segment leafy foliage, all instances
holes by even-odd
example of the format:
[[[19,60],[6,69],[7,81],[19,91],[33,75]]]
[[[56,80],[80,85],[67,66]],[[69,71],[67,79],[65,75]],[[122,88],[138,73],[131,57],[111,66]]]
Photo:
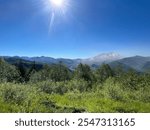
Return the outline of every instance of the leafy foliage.
[[[113,72],[109,65],[108,64],[104,64],[98,68],[95,73],[96,75],[97,81],[99,82],[103,82],[108,78],[113,76]]]
[[[112,69],[109,65],[105,64],[101,65],[98,69],[92,70],[88,65],[80,64],[78,66],[75,70],[69,70],[66,66],[61,63],[54,65],[45,65],[40,70],[36,68],[36,63],[34,62],[29,68],[25,66],[20,62],[16,67],[7,63],[1,59],[0,62],[0,112],[150,112],[150,73],[140,73],[133,70],[124,70],[118,67],[119,68]]]
[[[52,66],[45,65],[43,69],[41,71],[34,73],[33,72],[33,76],[32,74],[30,80],[31,82],[44,81],[49,80],[57,82],[62,81],[66,81],[70,79],[71,77],[71,73],[69,69],[64,65],[61,63],[60,63],[56,65],[50,65]]]
[[[18,81],[20,77],[19,78],[19,73],[15,66],[11,65],[7,63],[2,59],[0,59],[0,82],[11,82]]]
[[[80,63],[75,70],[74,75],[76,79],[82,79],[86,81],[90,81],[91,82],[93,77],[91,76],[93,76],[90,66],[86,65],[87,64],[82,64]]]

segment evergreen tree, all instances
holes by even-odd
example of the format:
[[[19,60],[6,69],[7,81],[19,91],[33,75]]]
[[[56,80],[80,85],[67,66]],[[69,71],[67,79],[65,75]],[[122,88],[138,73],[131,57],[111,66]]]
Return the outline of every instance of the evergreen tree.
[[[3,82],[18,82],[19,78],[19,73],[16,68],[15,66],[11,65],[4,61],[4,59],[0,59],[0,81]]]
[[[37,81],[45,81],[47,80],[57,82],[62,81],[66,81],[70,79],[71,77],[71,72],[66,66],[61,63],[53,65],[50,66],[48,65],[45,65],[41,71],[37,72],[31,76],[30,80],[34,82]]]
[[[19,71],[20,77],[20,82],[26,82],[26,77],[27,71],[24,65],[23,64],[22,60],[19,60],[19,63],[16,65]]]
[[[74,75],[75,78],[78,79],[85,79],[83,80],[92,82],[93,76],[92,70],[91,70],[90,66],[86,65],[87,64],[82,64],[80,63],[75,70]]]
[[[30,77],[30,81],[32,82],[36,82],[43,81],[51,80],[51,67],[48,65],[46,63],[40,71],[35,71],[35,73],[31,73]]]
[[[95,73],[97,81],[102,83],[103,82],[108,78],[113,76],[113,72],[111,68],[108,64],[102,64],[96,71]]]
[[[61,81],[65,81],[70,79],[71,77],[71,73],[69,69],[64,65],[63,66],[62,62],[59,62],[59,64],[55,65],[51,68],[51,79],[56,82]]]
[[[36,66],[35,60],[32,65],[29,69],[26,75],[26,81],[29,81],[31,76],[37,71]]]
[[[114,76],[119,79],[121,77],[126,73],[123,66],[119,64],[119,65],[114,68],[113,67]],[[127,71],[127,70],[126,69],[126,71]]]
[[[140,74],[139,74],[133,69],[128,70],[120,79],[120,83],[121,82],[125,89],[128,89],[126,88],[133,90],[137,90],[141,80],[140,79]]]

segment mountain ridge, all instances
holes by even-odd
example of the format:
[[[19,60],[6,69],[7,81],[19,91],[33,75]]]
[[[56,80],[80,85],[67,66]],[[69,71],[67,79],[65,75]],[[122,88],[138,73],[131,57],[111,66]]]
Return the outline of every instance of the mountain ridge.
[[[115,67],[121,65],[125,67],[126,68],[131,68],[141,72],[146,71],[148,71],[150,68],[150,57],[138,56],[138,55],[130,57],[124,57],[116,53],[112,53],[112,52],[110,53],[103,53],[96,56],[84,59],[79,59],[81,58],[76,59],[62,58],[55,58],[42,56],[40,57],[37,56],[37,57],[15,56],[0,56],[0,57],[5,59],[7,62],[12,63],[18,62],[19,60],[23,60],[24,62],[28,62],[30,63],[35,62],[41,64],[56,64],[60,62],[61,62],[67,66],[68,68],[73,69],[79,64],[81,63],[90,65],[92,68],[96,68],[103,63],[108,64],[112,67]]]

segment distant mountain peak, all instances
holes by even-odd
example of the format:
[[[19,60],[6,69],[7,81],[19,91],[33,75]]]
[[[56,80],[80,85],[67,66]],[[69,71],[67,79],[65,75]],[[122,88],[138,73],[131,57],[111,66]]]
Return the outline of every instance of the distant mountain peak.
[[[103,59],[120,59],[121,57],[121,55],[117,53],[112,52],[110,53],[103,53],[98,55],[92,58]]]
[[[93,57],[83,60],[83,62],[87,63],[91,63],[89,62],[94,63],[99,63],[100,64],[105,62],[106,63],[117,60],[121,59],[123,57],[121,55],[117,53],[112,52],[110,53],[103,53]]]
[[[78,64],[80,63],[87,64],[93,68],[96,68],[103,63],[109,64],[111,67],[115,67],[119,65],[123,66],[126,70],[131,68],[136,70],[140,72],[141,72],[145,71],[150,70],[150,57],[139,56],[127,57],[123,57],[120,55],[116,53],[112,52],[108,53],[103,53],[93,57],[85,59],[75,59],[55,58],[43,56],[39,57],[29,57],[21,56],[23,57],[15,56],[0,56],[0,58],[2,58],[6,61],[11,64],[15,64],[18,63],[18,60],[22,59],[25,65],[25,63],[28,64],[33,63],[34,60],[39,66],[42,66],[44,64],[56,64],[60,62],[60,60],[64,64],[69,68],[72,70],[77,67]]]

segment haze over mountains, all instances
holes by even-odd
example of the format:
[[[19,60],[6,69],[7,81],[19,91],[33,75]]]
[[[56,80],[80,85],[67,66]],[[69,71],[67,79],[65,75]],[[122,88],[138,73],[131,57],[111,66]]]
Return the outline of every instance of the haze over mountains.
[[[104,54],[100,54],[96,56],[90,58],[84,59],[81,60],[81,63],[84,63],[90,65],[95,64],[99,64],[97,65],[104,63],[110,63],[110,62],[118,60],[122,58],[122,56],[116,53],[102,53]]]
[[[50,57],[43,57],[45,56],[37,57],[22,57],[16,56],[12,57],[8,56],[0,56],[2,57],[8,62],[12,64],[14,64],[20,60],[20,59],[25,63],[35,62],[39,64],[56,64],[60,62],[61,62],[71,69],[73,69],[80,63],[87,64],[94,68],[96,68],[100,65],[104,63],[106,63],[110,65],[111,67],[115,67],[119,65],[120,65],[126,68],[131,68],[136,70],[142,72],[150,70],[150,57],[146,57],[140,56],[129,57],[125,58],[120,55],[116,53],[104,53],[96,56],[85,59],[73,59],[57,58],[57,59]]]

